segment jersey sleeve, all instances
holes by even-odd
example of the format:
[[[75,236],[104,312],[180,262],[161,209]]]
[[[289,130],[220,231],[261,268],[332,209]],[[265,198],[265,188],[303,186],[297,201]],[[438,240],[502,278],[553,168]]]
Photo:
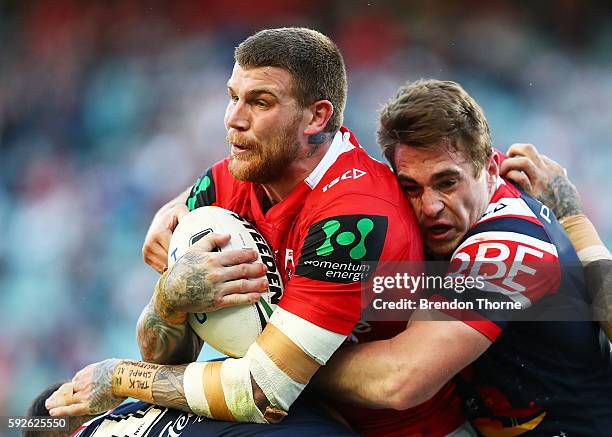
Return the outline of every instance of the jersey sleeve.
[[[480,223],[467,234],[463,242],[454,252],[446,278],[454,278],[449,283],[455,285],[432,294],[433,301],[461,303],[450,311],[442,310],[450,315],[460,319],[493,341],[500,335],[508,322],[515,320],[528,320],[537,318],[534,306],[547,296],[555,294],[560,287],[561,275],[558,252],[542,226],[531,221],[517,218],[500,218]],[[458,288],[457,283],[466,284]]]
[[[289,283],[280,303],[282,308],[321,327],[347,336],[361,317],[361,287],[372,277],[381,261],[423,260],[422,245],[414,214],[406,204],[396,205],[376,197],[362,194],[349,194],[338,197],[331,202],[318,208],[309,221],[298,245],[301,249],[296,260],[295,274]]]
[[[231,175],[228,168],[229,158],[216,163],[205,171],[196,181],[191,190],[188,198],[186,204],[190,211],[203,206],[218,206],[228,208],[227,204],[233,193],[237,182]]]
[[[215,179],[213,173],[213,167],[210,167],[197,179],[191,190],[186,203],[189,210],[190,211],[203,206],[210,206],[216,204],[216,188]]]

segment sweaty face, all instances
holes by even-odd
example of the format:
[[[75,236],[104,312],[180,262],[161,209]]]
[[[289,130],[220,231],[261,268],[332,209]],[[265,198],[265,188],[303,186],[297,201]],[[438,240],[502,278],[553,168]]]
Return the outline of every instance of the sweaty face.
[[[283,173],[296,158],[300,147],[299,141],[302,113],[292,91],[293,80],[291,74],[283,69],[275,67],[264,67],[244,69],[236,63],[228,85],[229,101],[225,116],[225,123],[227,130],[227,140],[230,145],[230,159],[229,169],[236,179],[260,183],[270,183],[283,177]]]
[[[411,147],[400,143],[395,149],[394,158],[398,179],[417,216],[427,251],[431,254],[445,259],[451,255],[469,229],[484,213],[489,202],[495,178],[491,173],[498,171],[496,166],[486,165],[475,178],[472,165],[460,151],[454,150],[444,143],[427,149],[420,149]]]

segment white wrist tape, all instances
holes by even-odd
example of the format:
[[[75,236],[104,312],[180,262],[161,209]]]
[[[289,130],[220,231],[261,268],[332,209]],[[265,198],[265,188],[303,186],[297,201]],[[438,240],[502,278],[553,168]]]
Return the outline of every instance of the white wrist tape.
[[[221,380],[226,401],[227,406],[237,421],[244,422],[267,423],[262,413],[255,404],[251,381],[251,374],[249,370],[249,363],[248,359],[226,359],[221,369]]]
[[[286,311],[281,308],[277,308],[263,332],[249,348],[245,357],[238,359],[228,359],[223,362],[192,363],[187,366],[184,377],[185,395],[189,406],[194,413],[215,419],[261,423],[280,420],[305,387],[316,370],[327,361],[344,340],[345,336],[322,328]],[[264,416],[255,403],[251,377],[267,398],[272,410],[267,409]]]
[[[209,417],[211,417],[210,409],[206,398],[204,394],[204,369],[208,363],[193,362],[189,364],[186,369],[184,375],[184,389],[187,402],[191,410],[198,415]]]
[[[612,255],[609,250],[605,246],[601,245],[596,245],[585,248],[577,252],[578,257],[584,265],[588,264],[591,262],[603,259],[612,259]]]
[[[297,382],[289,376],[275,363],[270,358],[256,342],[248,350],[247,355],[251,361],[250,366],[251,374],[272,405],[277,406],[287,412],[291,405],[305,387],[305,384]]]

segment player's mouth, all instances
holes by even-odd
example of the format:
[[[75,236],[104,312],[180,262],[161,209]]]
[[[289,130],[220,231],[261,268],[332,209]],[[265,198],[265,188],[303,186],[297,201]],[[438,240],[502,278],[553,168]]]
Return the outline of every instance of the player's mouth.
[[[254,151],[254,147],[240,144],[231,144],[231,155],[235,157],[240,158]]]
[[[429,239],[438,240],[446,240],[450,238],[453,232],[454,228],[450,224],[446,223],[437,223],[426,227],[426,231]]]

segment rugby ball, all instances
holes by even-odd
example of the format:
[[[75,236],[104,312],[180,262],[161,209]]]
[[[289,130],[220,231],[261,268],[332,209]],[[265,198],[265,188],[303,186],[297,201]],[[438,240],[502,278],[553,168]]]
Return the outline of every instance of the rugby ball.
[[[267,242],[253,225],[234,212],[219,207],[207,206],[193,210],[183,217],[174,231],[169,247],[168,256],[168,265],[169,269],[195,243],[209,233],[230,234],[231,238],[228,244],[216,250],[221,252],[229,250],[252,248],[258,252],[258,261],[267,265],[268,270],[266,275],[270,286],[257,303],[253,304],[230,307],[207,313],[194,313],[189,315],[189,323],[199,337],[217,350],[231,357],[243,357],[249,347],[263,330],[283,294],[284,288],[281,275],[276,267],[273,252]]]

